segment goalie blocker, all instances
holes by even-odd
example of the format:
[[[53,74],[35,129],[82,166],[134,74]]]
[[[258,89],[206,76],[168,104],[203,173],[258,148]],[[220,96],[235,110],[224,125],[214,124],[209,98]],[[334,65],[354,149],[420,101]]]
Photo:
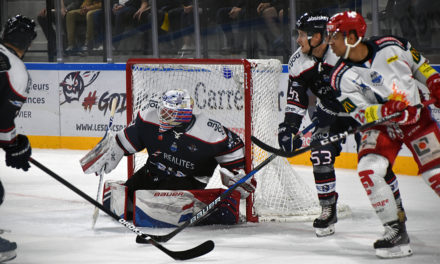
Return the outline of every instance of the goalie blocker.
[[[176,227],[188,220],[214,200],[225,190],[221,189],[187,190],[136,190],[134,197],[134,204],[128,199],[127,192],[127,187],[123,185],[124,181],[106,181],[104,185],[103,200],[103,205],[122,218],[126,220],[133,220],[134,225],[142,227]],[[205,219],[196,225],[210,225],[214,224],[231,225],[239,222],[239,208],[241,195],[239,191],[234,191],[231,196],[217,205],[217,209]]]

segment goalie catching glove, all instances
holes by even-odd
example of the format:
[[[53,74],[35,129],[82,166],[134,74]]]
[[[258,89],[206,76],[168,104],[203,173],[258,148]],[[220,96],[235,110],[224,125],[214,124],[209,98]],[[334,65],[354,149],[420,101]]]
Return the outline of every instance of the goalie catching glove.
[[[245,171],[241,169],[235,174],[227,169],[225,168],[220,168],[220,173],[222,182],[224,186],[230,187],[233,185],[246,175]],[[243,183],[235,189],[241,193],[241,199],[244,199],[248,197],[251,192],[252,194],[255,190],[255,184],[252,180],[252,177],[247,180],[247,181]]]
[[[98,175],[104,172],[107,174],[111,172],[118,164],[124,155],[124,151],[120,148],[117,142],[116,137],[114,134],[109,133],[108,136],[103,139],[88,153],[80,161],[80,163],[84,172],[87,174],[94,173]]]

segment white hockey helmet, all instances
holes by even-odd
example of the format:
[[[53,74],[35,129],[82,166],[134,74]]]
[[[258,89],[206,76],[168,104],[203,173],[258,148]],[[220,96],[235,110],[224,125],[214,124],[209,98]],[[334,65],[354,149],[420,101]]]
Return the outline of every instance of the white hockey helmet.
[[[159,104],[158,111],[158,115],[160,123],[160,127],[159,131],[163,132],[175,126],[185,123],[190,122],[192,118],[193,104],[194,106],[193,100],[186,89],[174,89],[166,92],[162,97]]]

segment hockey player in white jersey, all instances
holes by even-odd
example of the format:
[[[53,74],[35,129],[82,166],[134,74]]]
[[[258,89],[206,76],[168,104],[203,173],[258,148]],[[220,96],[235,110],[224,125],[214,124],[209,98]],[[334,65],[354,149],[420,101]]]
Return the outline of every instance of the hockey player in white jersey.
[[[103,167],[106,174],[114,169],[124,155],[130,155],[147,148],[149,155],[146,164],[124,183],[128,190],[128,195],[133,202],[133,193],[138,190],[200,190],[205,188],[217,165],[221,166],[222,181],[224,185],[230,186],[244,176],[245,157],[244,152],[244,145],[240,137],[216,121],[202,114],[193,114],[193,100],[187,91],[182,89],[168,90],[160,100],[157,108],[157,102],[150,102],[139,112],[135,123],[117,134],[106,139],[110,147],[102,156],[87,165],[86,173],[99,172]],[[251,178],[247,183],[236,189],[241,193],[241,198],[245,198],[256,189]]]
[[[383,238],[375,242],[376,256],[384,258],[390,258],[408,256],[412,254],[410,243],[405,224],[406,217],[398,208],[393,198],[393,191],[384,179],[388,165],[393,163],[403,143],[410,149],[424,181],[440,196],[440,128],[431,116],[429,109],[415,107],[425,101],[420,89],[429,90],[431,98],[437,99],[436,106],[440,106],[440,75],[429,65],[427,61],[407,40],[392,36],[374,37],[366,41],[362,41],[366,31],[366,24],[362,16],[355,12],[343,12],[332,16],[327,25],[328,41],[335,54],[342,57],[332,72],[331,84],[345,110],[362,125],[399,111],[403,113],[387,124],[376,126],[363,132],[359,153],[358,174],[372,205],[385,228],[385,232]]]
[[[6,165],[18,169],[28,170],[30,166],[28,160],[31,154],[31,148],[27,135],[17,134],[14,120],[26,100],[29,89],[30,78],[22,59],[32,41],[36,36],[34,20],[18,15],[9,19],[6,24],[0,42],[0,147],[6,152]],[[15,258],[17,245],[0,237],[0,262],[6,261]],[[0,179],[0,204],[3,202],[4,190]]]
[[[333,134],[346,131],[352,126],[358,125],[343,109],[341,105],[334,95],[333,90],[330,86],[330,73],[339,58],[333,53],[324,40],[328,16],[320,12],[312,12],[303,14],[298,20],[296,26],[298,33],[297,43],[301,46],[291,57],[289,61],[289,78],[287,94],[287,104],[285,110],[285,119],[279,126],[279,144],[285,151],[291,151],[302,146],[302,138],[292,139],[298,131],[309,105],[307,92],[311,91],[317,98],[317,106],[312,118],[314,122],[318,123],[312,135],[312,140],[320,140]],[[335,231],[334,225],[337,221],[337,204],[338,194],[336,190],[336,178],[334,164],[336,157],[340,155],[341,143],[335,143],[311,152],[311,160],[313,164],[313,170],[318,197],[322,210],[321,215],[313,222],[317,237],[332,235]],[[395,176],[390,167],[387,174],[387,181],[394,182]],[[400,201],[400,195],[396,187],[395,198]]]

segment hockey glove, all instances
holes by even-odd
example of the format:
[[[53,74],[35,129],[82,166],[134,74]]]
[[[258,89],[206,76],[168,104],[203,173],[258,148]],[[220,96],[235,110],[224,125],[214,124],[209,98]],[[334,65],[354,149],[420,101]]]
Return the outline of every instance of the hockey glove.
[[[330,126],[336,119],[337,117],[337,112],[334,112],[326,108],[325,108],[320,104],[318,104],[315,111],[312,116],[312,120],[317,123],[317,127],[321,127],[322,128]]]
[[[278,133],[278,141],[280,146],[284,151],[288,152],[292,152],[302,146],[302,140],[301,138],[293,139],[295,135],[298,131],[298,128],[291,124],[284,122],[279,124]]]
[[[436,99],[436,103],[434,105],[438,108],[440,108],[440,74],[438,73],[436,73],[429,77],[427,81],[427,86],[431,94],[431,97],[435,99]]]
[[[106,137],[102,140],[88,153],[80,161],[80,163],[84,172],[87,174],[94,173],[98,175],[104,172],[107,174],[111,172],[118,164],[124,155],[124,151],[120,148],[117,142],[114,134],[109,133]]]
[[[220,172],[221,178],[223,185],[229,187],[233,185],[242,178],[246,175],[244,170],[240,170],[235,174],[227,169],[225,168],[220,168]],[[247,180],[247,181],[243,183],[238,187],[235,189],[241,193],[241,199],[244,199],[248,197],[251,192],[252,194],[255,190],[255,184],[252,179],[252,177]]]
[[[30,168],[29,159],[31,155],[32,150],[27,136],[19,134],[16,139],[12,144],[2,147],[6,153],[6,165],[18,169],[22,169],[26,171]]]
[[[366,109],[365,114],[367,122],[371,122],[383,117],[388,116],[392,114],[397,112],[401,112],[401,115],[391,120],[393,122],[395,122],[401,125],[408,125],[413,124],[417,122],[420,116],[420,110],[413,106],[408,106],[405,102],[394,100],[390,100],[385,103],[381,105],[375,105],[371,106]]]

